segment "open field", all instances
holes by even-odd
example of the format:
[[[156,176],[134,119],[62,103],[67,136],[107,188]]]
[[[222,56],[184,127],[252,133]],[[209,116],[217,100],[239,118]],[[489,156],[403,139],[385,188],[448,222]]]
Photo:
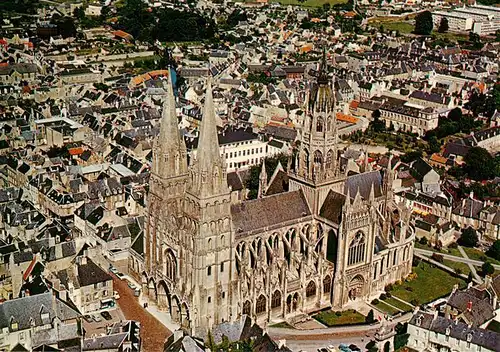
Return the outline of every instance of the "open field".
[[[303,2],[299,2],[298,0],[278,0],[277,2],[281,3],[281,4],[286,6],[289,5],[299,5],[307,7],[318,7],[322,6],[327,3],[331,5],[333,5],[343,3],[347,3],[347,1],[345,0],[307,0]]]
[[[394,285],[391,291],[391,294],[407,302],[414,304],[421,304],[430,302],[451,292],[455,284],[459,284],[460,287],[465,287],[465,281],[455,277],[442,270],[424,262],[420,262],[418,266],[413,268],[413,272],[417,274],[418,277],[409,282],[404,282],[399,285]]]

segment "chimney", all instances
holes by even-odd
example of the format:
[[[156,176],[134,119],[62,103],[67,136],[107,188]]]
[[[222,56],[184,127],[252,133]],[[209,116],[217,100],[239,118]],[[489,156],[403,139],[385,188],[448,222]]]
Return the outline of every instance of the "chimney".
[[[82,265],[86,265],[87,263],[87,257],[85,256],[81,256],[79,261],[81,262],[78,264]]]

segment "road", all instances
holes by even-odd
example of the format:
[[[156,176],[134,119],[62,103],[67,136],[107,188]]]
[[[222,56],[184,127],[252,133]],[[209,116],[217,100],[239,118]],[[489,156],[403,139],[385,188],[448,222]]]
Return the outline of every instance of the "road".
[[[269,328],[268,333],[275,341],[282,340],[286,340],[286,345],[294,351],[316,352],[319,348],[331,345],[338,347],[339,343],[355,344],[363,350],[365,346],[374,336],[381,324],[375,324],[373,325],[364,325],[346,326],[318,329],[303,330],[282,328]],[[394,319],[388,323],[391,327],[395,326],[398,322],[404,323],[411,319],[412,313],[408,313]]]
[[[140,333],[142,342],[142,350],[149,352],[158,352],[163,351],[165,339],[172,334],[168,329],[151,314],[144,309],[139,303],[137,297],[135,297],[132,290],[127,285],[126,281],[118,279],[113,274],[113,280],[114,290],[118,291],[121,299],[118,299],[118,303],[126,319],[139,321],[141,325]]]
[[[480,266],[485,262],[468,258],[459,257],[452,255],[444,253],[438,252],[438,254],[442,255],[444,259],[446,259],[457,262],[461,262],[466,264],[470,264],[478,266]],[[430,256],[435,252],[428,250],[417,248],[415,248],[415,252],[423,255]],[[494,264],[492,264],[493,266],[496,270],[500,270],[500,265]]]

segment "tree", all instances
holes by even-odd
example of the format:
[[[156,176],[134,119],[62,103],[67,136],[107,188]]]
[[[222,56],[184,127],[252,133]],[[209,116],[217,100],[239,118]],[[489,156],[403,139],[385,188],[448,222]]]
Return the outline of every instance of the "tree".
[[[486,255],[497,260],[500,260],[500,240],[496,240],[486,252]]]
[[[384,121],[380,119],[381,115],[381,114],[380,110],[376,109],[378,110],[373,111],[372,116],[373,120],[370,124],[373,131],[376,132],[381,132],[385,131],[385,125]]]
[[[426,237],[422,237],[419,239],[419,243],[423,245],[427,245],[428,243],[428,239]]]
[[[482,276],[491,275],[495,272],[495,270],[493,266],[490,262],[484,262],[482,266],[481,267],[481,272]]]
[[[368,313],[365,320],[367,322],[365,323],[370,323],[374,322],[375,318],[374,320],[374,312],[372,308]]]
[[[467,153],[464,159],[465,163],[465,170],[470,178],[479,181],[488,179],[492,178],[496,176],[498,171],[498,165],[495,159],[486,149],[479,147],[471,147]]]
[[[479,35],[478,34],[473,32],[469,32],[469,41],[471,44],[472,48],[477,50],[481,49],[482,45],[481,39]]]
[[[447,116],[448,118],[449,119],[456,122],[461,121],[463,117],[462,111],[459,107],[455,108],[450,111]]]
[[[442,17],[442,18],[439,25],[438,30],[439,33],[445,33],[447,32],[449,28],[448,19],[446,17]]]
[[[476,232],[473,228],[469,227],[467,228],[462,230],[461,236],[460,237],[458,241],[460,245],[467,247],[471,247],[471,248],[476,246],[478,242],[478,237]]]
[[[417,15],[415,19],[415,27],[414,32],[415,34],[424,35],[430,35],[432,31],[433,27],[433,22],[432,15],[430,11],[424,11]]]

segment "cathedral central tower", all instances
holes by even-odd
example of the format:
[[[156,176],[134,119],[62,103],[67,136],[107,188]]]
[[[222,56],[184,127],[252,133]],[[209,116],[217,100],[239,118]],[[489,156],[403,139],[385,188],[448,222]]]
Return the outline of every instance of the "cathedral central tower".
[[[336,114],[337,110],[336,99],[333,80],[329,78],[326,56],[325,50],[316,76],[316,81],[312,83],[306,105],[306,112],[302,126],[300,143],[295,162],[295,166],[290,176],[290,190],[303,189],[309,204],[314,213],[318,210],[320,205],[325,198],[329,190],[333,188],[332,184],[337,180],[339,175],[338,166],[338,138]]]

